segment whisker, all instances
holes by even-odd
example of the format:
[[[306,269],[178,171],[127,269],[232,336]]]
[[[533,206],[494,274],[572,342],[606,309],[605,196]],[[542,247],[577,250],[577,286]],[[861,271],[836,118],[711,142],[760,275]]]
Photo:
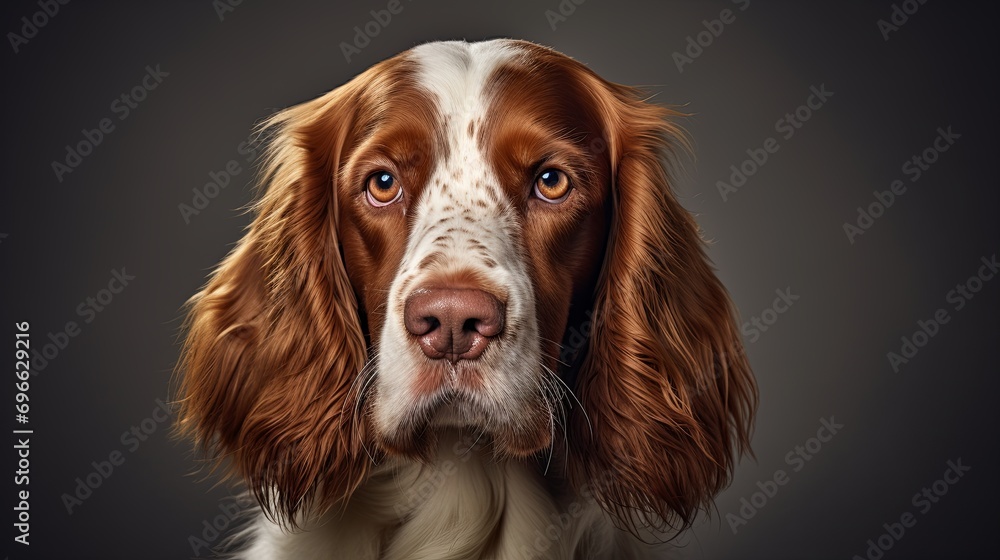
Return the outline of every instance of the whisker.
[[[480,440],[486,432],[486,428],[485,427],[481,429],[479,434],[473,443],[466,449],[462,453],[457,455],[458,458],[461,458],[468,454],[470,454],[479,442]]]
[[[579,407],[587,423],[590,436],[593,437],[593,428],[589,416],[582,403],[572,390],[556,373],[542,363],[542,368],[566,390],[564,394],[568,394]]]
[[[555,437],[555,417],[552,404],[546,399],[544,399],[549,412],[550,424],[550,441],[554,441]],[[543,471],[543,476],[547,475],[551,464],[554,446],[550,443],[545,467]]]
[[[560,359],[558,355],[553,355],[546,353],[545,355],[561,365],[569,368],[571,364]],[[560,343],[553,340],[542,337],[538,338],[543,341],[552,343],[556,345],[559,349],[561,351],[566,349],[566,347]]]
[[[559,347],[560,351],[566,347],[563,344],[558,341],[546,338],[546,337],[539,336],[538,339],[541,341],[551,343]]]
[[[377,465],[378,463],[371,452],[368,448],[363,438],[359,436],[358,424],[362,407],[365,401],[365,394],[371,387],[376,377],[376,373],[377,353],[373,352],[362,368],[352,385],[351,392],[355,387],[359,387],[355,401],[355,408],[351,420],[352,433],[354,437],[358,437],[361,445],[373,465]]]

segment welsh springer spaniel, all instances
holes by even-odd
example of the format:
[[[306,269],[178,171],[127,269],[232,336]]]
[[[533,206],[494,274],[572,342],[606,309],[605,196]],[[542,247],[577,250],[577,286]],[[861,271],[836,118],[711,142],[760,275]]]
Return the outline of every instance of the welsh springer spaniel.
[[[646,557],[640,541],[661,538],[688,526],[730,478],[736,460],[747,451],[757,396],[728,296],[707,261],[696,223],[672,195],[665,155],[685,142],[667,109],[645,102],[638,91],[603,80],[582,64],[549,49],[519,40],[427,43],[374,66],[348,83],[314,100],[280,112],[263,124],[268,144],[253,221],[246,234],[191,303],[181,364],[180,428],[245,485],[261,506],[238,557],[250,559],[625,559]]]

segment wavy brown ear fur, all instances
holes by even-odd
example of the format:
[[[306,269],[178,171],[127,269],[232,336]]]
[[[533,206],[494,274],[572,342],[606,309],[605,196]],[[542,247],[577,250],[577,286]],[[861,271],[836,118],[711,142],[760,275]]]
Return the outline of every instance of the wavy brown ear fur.
[[[667,151],[684,138],[666,119],[675,113],[640,100],[636,91],[604,82],[593,90],[606,92],[603,102],[610,116],[609,150],[615,177],[612,192],[614,208],[609,244],[595,300],[595,324],[589,350],[580,374],[580,399],[589,416],[590,426],[580,413],[573,419],[575,485],[590,483],[601,505],[614,516],[617,524],[639,535],[644,528],[661,531],[686,529],[717,492],[727,485],[739,455],[749,450],[750,431],[757,400],[756,388],[737,329],[732,303],[707,260],[695,220],[674,198],[664,160]]]
[[[242,478],[271,518],[295,526],[297,513],[306,506],[323,509],[349,496],[366,476],[367,456],[357,448],[361,440],[355,433],[351,387],[365,360],[365,347],[353,294],[339,253],[334,179],[352,117],[344,100],[351,92],[345,87],[276,115],[263,127],[271,136],[261,176],[262,191],[249,231],[214,273],[204,290],[191,299],[181,364],[179,432],[194,439],[217,463],[228,463],[230,474]]]

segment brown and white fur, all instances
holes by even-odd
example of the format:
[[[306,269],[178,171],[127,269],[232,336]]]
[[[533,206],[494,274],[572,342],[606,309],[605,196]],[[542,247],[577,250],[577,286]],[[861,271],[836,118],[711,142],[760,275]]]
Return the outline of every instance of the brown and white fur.
[[[191,303],[181,364],[180,427],[247,487],[261,507],[238,558],[398,560],[479,559],[628,559],[645,557],[638,537],[661,537],[686,527],[728,482],[737,458],[747,450],[757,394],[726,293],[707,262],[696,224],[672,194],[665,156],[683,140],[666,109],[643,101],[638,91],[603,80],[583,65],[556,52],[521,40],[427,43],[374,66],[348,83],[314,100],[280,112],[264,125],[269,140],[254,219],[246,234]]]

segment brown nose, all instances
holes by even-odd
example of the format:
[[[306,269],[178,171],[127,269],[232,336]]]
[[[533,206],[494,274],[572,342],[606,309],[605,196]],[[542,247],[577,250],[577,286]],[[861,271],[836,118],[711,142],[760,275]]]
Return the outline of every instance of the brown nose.
[[[404,323],[409,333],[416,337],[421,348],[427,357],[434,359],[447,359],[452,362],[464,359],[475,359],[481,355],[491,339],[503,331],[505,310],[504,305],[495,296],[478,289],[422,288],[414,291],[407,299],[404,306]]]

